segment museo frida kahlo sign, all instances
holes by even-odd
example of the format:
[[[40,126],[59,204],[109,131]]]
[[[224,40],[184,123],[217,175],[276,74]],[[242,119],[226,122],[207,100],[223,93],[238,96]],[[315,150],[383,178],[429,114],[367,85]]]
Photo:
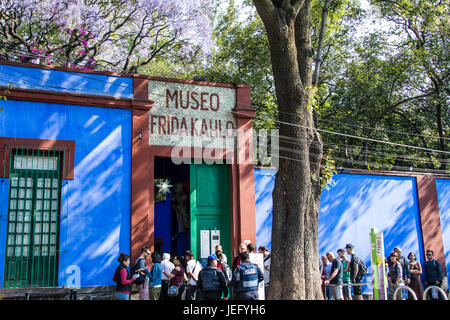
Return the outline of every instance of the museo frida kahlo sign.
[[[232,149],[234,145],[236,122],[232,111],[236,104],[236,94],[234,88],[216,87],[182,83],[149,80],[149,98],[155,102],[149,117],[149,144],[154,145],[189,147],[198,147]]]

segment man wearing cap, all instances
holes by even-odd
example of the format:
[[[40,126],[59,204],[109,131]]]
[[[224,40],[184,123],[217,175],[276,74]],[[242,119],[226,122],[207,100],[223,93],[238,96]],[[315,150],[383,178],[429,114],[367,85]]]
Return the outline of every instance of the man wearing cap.
[[[258,290],[259,282],[264,281],[264,274],[257,265],[250,262],[249,257],[249,253],[243,251],[240,255],[240,259],[241,263],[237,266],[236,270],[233,274],[232,281],[236,288],[236,300],[258,300]]]
[[[350,277],[352,284],[358,284],[355,286],[353,286],[353,292],[357,300],[363,300],[362,293],[362,288],[360,284],[362,283],[362,276],[360,275],[359,268],[360,259],[359,258],[354,252],[354,247],[352,244],[348,244],[345,246],[347,253],[347,254],[351,256],[350,267],[349,269],[350,273]]]
[[[208,265],[203,269],[199,272],[198,278],[197,285],[202,294],[202,300],[220,300],[223,293],[224,300],[228,300],[227,296],[228,294],[228,290],[226,280],[224,275],[222,271],[217,266],[217,257],[214,253],[208,257]]]

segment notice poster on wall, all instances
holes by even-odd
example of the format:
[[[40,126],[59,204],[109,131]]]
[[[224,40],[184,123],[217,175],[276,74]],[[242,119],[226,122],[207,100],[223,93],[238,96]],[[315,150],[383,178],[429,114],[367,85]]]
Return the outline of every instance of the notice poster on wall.
[[[215,253],[215,250],[216,246],[220,244],[220,230],[211,230],[211,253]]]
[[[201,259],[207,259],[210,254],[210,231],[208,230],[200,230],[200,253]]]
[[[260,268],[261,272],[264,272],[264,257],[262,253],[251,253],[249,254],[250,262],[255,264]],[[259,282],[258,290],[258,294],[259,300],[265,300],[265,294],[264,281],[260,281],[262,282]]]

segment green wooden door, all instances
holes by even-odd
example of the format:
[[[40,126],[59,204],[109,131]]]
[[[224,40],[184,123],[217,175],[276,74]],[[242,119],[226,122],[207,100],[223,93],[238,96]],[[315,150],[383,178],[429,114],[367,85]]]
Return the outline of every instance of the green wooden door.
[[[56,286],[57,280],[57,261],[60,185],[59,169],[60,155],[55,151],[44,151],[14,150],[11,159],[10,185],[8,215],[5,276],[4,288],[48,287]]]
[[[197,260],[201,260],[201,230],[220,230],[220,243],[223,247],[224,252],[227,256],[228,264],[231,264],[230,225],[230,201],[229,165],[220,165],[190,164],[190,184],[191,222],[191,248]]]

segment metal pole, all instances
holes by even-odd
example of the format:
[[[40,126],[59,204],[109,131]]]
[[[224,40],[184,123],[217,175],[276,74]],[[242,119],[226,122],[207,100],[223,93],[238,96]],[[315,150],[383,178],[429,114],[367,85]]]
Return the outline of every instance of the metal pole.
[[[442,290],[442,288],[432,285],[434,286],[430,286],[426,288],[424,292],[423,299],[426,300],[427,292],[432,289],[436,289],[441,292],[444,297],[444,300],[448,300],[448,298],[445,292],[445,291]]]
[[[395,290],[393,296],[394,294],[394,300],[397,300],[397,293],[401,290],[405,290],[409,291],[412,295],[414,299],[414,300],[418,300],[418,299],[415,293],[410,287],[406,286],[400,286]]]

